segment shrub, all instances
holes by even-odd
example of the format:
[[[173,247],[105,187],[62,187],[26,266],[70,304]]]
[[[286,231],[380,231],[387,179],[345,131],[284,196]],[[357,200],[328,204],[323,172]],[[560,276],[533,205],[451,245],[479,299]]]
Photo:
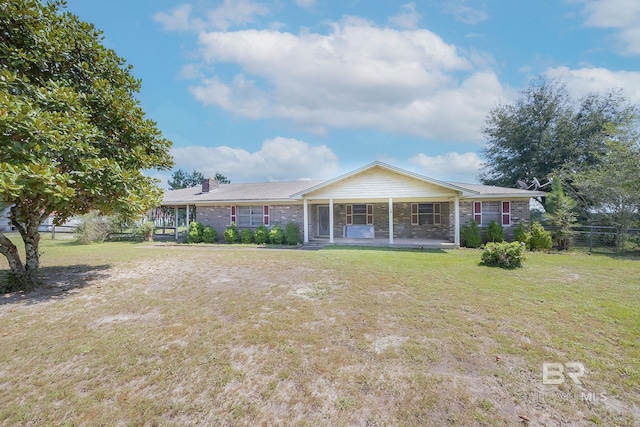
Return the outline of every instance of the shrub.
[[[255,243],[260,244],[264,244],[268,242],[269,238],[269,232],[267,228],[264,224],[261,224],[256,230],[254,238],[255,239]]]
[[[224,238],[227,243],[231,244],[239,241],[239,234],[236,226],[235,223],[231,223],[231,225],[226,228],[224,232]]]
[[[527,232],[525,228],[523,223],[521,222],[514,230],[514,235],[515,241],[522,243],[524,243],[526,247],[529,247],[529,242],[531,237],[531,233]]]
[[[487,242],[504,242],[504,228],[495,220],[490,221],[490,222],[486,232]]]
[[[552,245],[552,238],[550,233],[544,229],[544,228],[540,223],[536,221],[531,225],[530,229],[530,233],[529,248],[532,250],[547,250],[551,249]]]
[[[274,244],[282,244],[284,239],[284,234],[282,229],[279,225],[275,225],[270,231],[269,234],[270,242]]]
[[[203,234],[204,226],[199,222],[194,221],[189,224],[189,228],[188,232],[187,239],[186,238],[187,243],[201,243],[203,240]]]
[[[216,229],[210,226],[205,226],[203,229],[202,237],[202,241],[205,243],[213,243],[218,241],[218,237]]]
[[[155,224],[151,221],[147,221],[136,228],[135,234],[144,241],[153,241],[155,228]]]
[[[479,227],[475,220],[471,220],[470,222],[461,229],[461,233],[463,245],[469,248],[478,248],[481,244],[481,236]]]
[[[81,244],[102,243],[108,238],[109,228],[108,222],[97,212],[94,211],[82,216],[79,224],[76,229],[76,235],[77,241]]]
[[[503,268],[513,268],[522,267],[522,264],[525,259],[525,244],[518,242],[513,242],[509,243],[503,242],[489,242],[485,247],[481,256],[481,263],[488,266],[493,266]]]
[[[295,245],[299,244],[301,240],[300,237],[300,229],[298,224],[291,222],[285,227],[285,235],[284,239],[287,244],[291,245]]]
[[[139,232],[138,228],[135,223],[129,220],[126,220],[118,215],[109,217],[107,221],[108,225],[108,240],[113,241],[132,239],[138,239],[142,238]]]
[[[252,230],[250,229],[243,229],[241,233],[241,240],[243,244],[249,244],[253,243],[254,239],[254,234]]]

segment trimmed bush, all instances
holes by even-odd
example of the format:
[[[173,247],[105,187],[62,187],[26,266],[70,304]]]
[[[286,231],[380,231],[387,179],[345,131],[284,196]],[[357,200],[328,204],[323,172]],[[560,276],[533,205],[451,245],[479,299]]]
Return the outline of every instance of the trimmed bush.
[[[186,242],[189,243],[201,243],[203,240],[203,232],[204,226],[199,222],[194,221],[189,224],[189,228],[187,237]]]
[[[138,226],[135,234],[139,236],[143,241],[153,241],[154,237],[155,225],[152,221],[148,221]]]
[[[284,234],[286,235],[284,239],[287,244],[292,245],[296,245],[301,243],[300,233],[300,229],[298,224],[291,222],[286,225]]]
[[[250,229],[243,229],[241,233],[241,240],[243,244],[250,244],[254,242],[254,234],[252,230]]]
[[[552,240],[551,233],[545,230],[543,226],[537,221],[531,225],[530,229],[530,233],[529,248],[532,250],[547,250],[551,249],[552,245]]]
[[[462,242],[463,245],[469,248],[476,248],[480,247],[481,243],[481,236],[480,229],[475,221],[476,220],[471,220],[467,225],[463,226],[461,230]]]
[[[269,231],[265,225],[261,224],[256,230],[254,238],[256,244],[264,244],[268,242],[269,240]]]
[[[504,242],[504,228],[495,220],[490,221],[490,222],[486,232],[487,242]]]
[[[513,268],[522,267],[523,262],[525,259],[525,244],[518,242],[513,242],[509,243],[503,242],[490,242],[485,245],[481,258],[481,263],[485,265],[490,266],[510,269]]]
[[[529,247],[529,242],[531,237],[531,233],[527,232],[525,228],[523,223],[521,222],[514,230],[514,235],[515,241],[522,243],[524,243],[526,247]]]
[[[109,232],[109,224],[98,212],[94,211],[81,216],[80,224],[77,227],[75,232],[77,240],[80,244],[84,244],[101,243],[107,240]]]
[[[210,226],[205,226],[203,230],[202,239],[203,243],[214,243],[218,241],[218,237],[216,229]]]
[[[226,228],[224,232],[224,238],[227,243],[231,244],[235,243],[239,241],[239,234],[236,226],[235,223],[231,223],[231,225],[227,227]]]
[[[274,225],[276,226],[273,226],[269,233],[270,242],[278,245],[283,243],[284,239],[284,233],[282,229],[279,225]]]

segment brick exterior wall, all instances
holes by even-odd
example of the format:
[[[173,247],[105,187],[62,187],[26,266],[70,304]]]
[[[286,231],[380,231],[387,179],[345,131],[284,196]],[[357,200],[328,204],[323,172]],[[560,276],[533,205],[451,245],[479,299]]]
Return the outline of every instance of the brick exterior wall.
[[[399,238],[443,239],[449,239],[449,223],[451,220],[449,214],[450,208],[448,202],[441,202],[441,224],[426,225],[411,225],[411,203],[406,203],[394,203],[394,237]]]
[[[411,202],[393,203],[394,217],[394,238],[413,238],[454,240],[454,202],[441,202],[441,225],[411,225]],[[219,236],[223,236],[224,230],[230,223],[231,205],[224,206],[197,206],[196,211],[196,220],[204,225],[209,225],[216,229]],[[269,226],[278,225],[284,228],[290,222],[298,223],[302,235],[304,228],[304,208],[302,204],[294,205],[270,205],[270,222]],[[529,201],[511,201],[511,226],[505,227],[505,238],[509,240],[513,239],[513,231],[522,221],[525,226],[529,226]],[[373,222],[376,238],[389,238],[389,226],[388,203],[373,203],[374,217]],[[346,224],[346,203],[334,203],[334,238],[340,238],[344,237],[343,231]],[[308,208],[309,222],[309,238],[317,238],[318,205],[309,204]],[[472,201],[460,201],[460,226],[467,224],[472,219]]]
[[[445,202],[441,203],[441,224],[437,225],[411,225],[411,203],[407,202],[402,203],[393,203],[394,219],[394,238],[418,238],[449,239],[448,233],[449,227],[449,205]],[[375,236],[377,238],[389,238],[389,222],[388,203],[373,203],[373,221]],[[346,224],[346,208],[347,204],[334,204],[334,238],[340,238],[344,237],[344,227]],[[318,235],[311,232],[312,226],[315,233],[317,221],[313,221],[310,225],[310,237],[315,237]],[[315,204],[311,210],[312,211],[317,211]]]
[[[271,205],[269,210],[270,214],[270,222],[269,226],[278,225],[284,229],[288,223],[292,222],[299,225],[301,236],[303,232],[304,216],[304,208],[302,204],[298,205]]]
[[[196,206],[196,221],[200,222],[205,226],[209,225],[216,229],[219,237],[223,236],[226,227],[230,225],[231,219],[231,205],[224,206]],[[269,228],[275,225],[279,225],[284,229],[289,222],[293,222],[299,225],[301,235],[303,231],[303,205],[269,205],[269,219],[270,221]],[[247,227],[239,227],[240,230]],[[255,227],[251,227],[255,232]]]
[[[511,201],[511,207],[510,211],[511,215],[511,226],[504,226],[505,238],[507,240],[513,240],[514,236],[514,230],[521,222],[528,228],[530,217],[529,204],[529,200],[518,200],[516,201]],[[469,222],[473,218],[472,203],[471,201],[460,201],[460,224],[461,228]],[[450,219],[451,225],[449,231],[452,241],[453,239],[453,219],[454,211],[453,202],[450,202]]]
[[[196,220],[206,226],[212,226],[217,232],[219,239],[223,241],[224,232],[227,226],[229,226],[231,221],[231,206],[196,206]]]

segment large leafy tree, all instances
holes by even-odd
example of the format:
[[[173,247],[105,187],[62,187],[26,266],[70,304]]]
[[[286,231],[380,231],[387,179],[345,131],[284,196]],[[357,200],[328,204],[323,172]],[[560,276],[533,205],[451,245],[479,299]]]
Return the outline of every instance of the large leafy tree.
[[[36,284],[39,265],[39,226],[48,215],[54,214],[56,223],[62,223],[71,216],[97,210],[107,214],[118,213],[126,217],[134,216],[159,203],[162,194],[155,180],[144,175],[143,171],[150,169],[169,170],[173,163],[168,151],[172,143],[163,138],[155,123],[147,119],[135,95],[139,91],[141,82],[132,75],[130,66],[113,51],[102,46],[102,32],[64,10],[64,1],[13,0],[0,2],[0,200],[11,206],[10,221],[20,233],[25,245],[25,259],[23,263],[15,245],[4,235],[0,233],[0,252],[8,259],[15,288],[29,288]]]
[[[624,228],[631,227],[637,224],[640,219],[640,146],[636,135],[627,135],[627,137],[607,140],[607,154],[601,156],[599,165],[576,172],[568,176],[568,182],[584,196],[580,201],[583,209],[587,214],[599,220],[603,219],[609,224]]]
[[[618,132],[632,127],[636,124],[638,108],[630,103],[618,92],[614,91],[604,94],[591,94],[579,100],[571,99],[565,86],[559,82],[540,79],[521,92],[520,96],[515,102],[499,105],[489,112],[483,131],[487,142],[482,152],[486,159],[486,164],[480,176],[484,184],[516,187],[519,180],[528,183],[534,182],[534,178],[540,180],[564,169],[578,171],[598,165],[607,149],[606,141]],[[551,191],[548,185],[544,190]]]

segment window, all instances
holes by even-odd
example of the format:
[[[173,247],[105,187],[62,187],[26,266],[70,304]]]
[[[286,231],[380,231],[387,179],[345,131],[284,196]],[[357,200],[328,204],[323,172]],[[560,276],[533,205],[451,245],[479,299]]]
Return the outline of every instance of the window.
[[[495,221],[499,224],[501,224],[501,215],[502,211],[501,202],[495,201],[486,201],[482,203],[482,226],[487,226],[492,222],[490,221]]]
[[[484,201],[482,202],[473,202],[473,218],[481,227],[487,227],[493,220],[504,226],[508,226],[511,225],[511,202],[507,201]]]
[[[482,202],[474,202],[473,205],[473,216],[474,220],[478,225],[482,225]]]
[[[502,209],[502,224],[503,226],[507,226],[511,225],[511,203],[508,201],[504,201],[501,203]]]
[[[263,206],[263,224],[265,225],[269,225],[269,206],[265,206],[267,205]]]
[[[256,227],[263,224],[268,225],[269,223],[269,206],[231,206],[231,222],[235,222],[238,227]]]
[[[346,225],[373,225],[373,204],[354,204],[352,205],[346,205]]]
[[[441,224],[441,203],[413,203],[411,206],[411,221],[412,225],[437,225]]]

